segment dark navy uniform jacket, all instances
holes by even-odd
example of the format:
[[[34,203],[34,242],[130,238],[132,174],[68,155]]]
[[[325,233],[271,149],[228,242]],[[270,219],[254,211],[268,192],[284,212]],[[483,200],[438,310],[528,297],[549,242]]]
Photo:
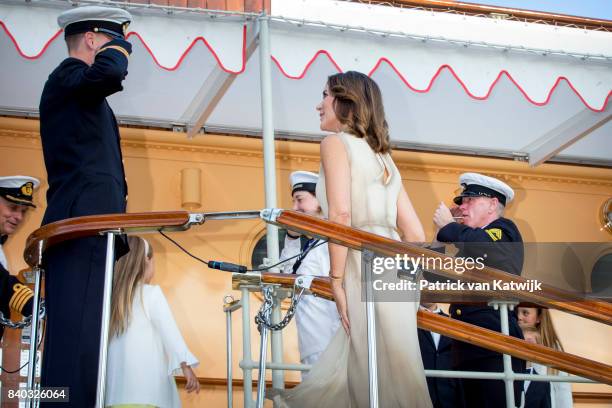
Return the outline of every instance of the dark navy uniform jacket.
[[[525,395],[525,403],[524,408],[550,408],[552,404],[551,399],[551,385],[549,382],[537,381],[531,381],[529,386]],[[530,373],[529,371],[526,372]]]
[[[105,44],[98,52],[91,67],[79,59],[67,58],[50,74],[42,93],[40,105],[41,138],[48,177],[47,207],[42,224],[78,216],[125,212],[127,192],[117,122],[105,98],[123,89],[121,82],[127,74],[128,56],[132,47],[126,40],[116,39]],[[106,237],[94,236],[67,241],[48,249],[45,254],[47,320],[41,382],[44,387],[70,387],[70,407],[89,407],[95,405],[103,290],[106,247]],[[124,239],[116,241],[116,257],[123,255],[128,249]],[[55,406],[55,402],[45,402],[42,407]]]
[[[474,258],[483,257],[485,265],[517,275],[521,274],[524,258],[524,249],[521,235],[516,226],[511,220],[502,217],[494,221],[484,228],[472,228],[455,222],[448,224],[439,231],[437,237],[438,241],[455,244],[459,250],[457,256]],[[449,310],[451,317],[472,324],[499,332],[501,325],[498,311],[494,311],[492,307],[456,304],[452,304]],[[462,352],[455,353],[455,366],[460,365],[465,360],[496,355],[494,352],[464,343],[456,342]],[[510,313],[510,335],[523,339],[522,334],[514,313]]]
[[[519,276],[522,270],[524,255],[523,241],[520,232],[514,223],[510,220],[502,217],[494,221],[484,228],[473,228],[454,222],[448,224],[439,231],[437,237],[438,241],[455,244],[459,250],[457,256],[466,257],[478,257],[486,254],[484,262],[487,266],[502,270]]]
[[[28,317],[32,312],[33,293],[31,289],[22,283],[14,276],[8,272],[0,262],[0,310],[5,318],[9,320],[11,309]],[[0,324],[0,339],[2,339],[4,330],[4,326]]]
[[[431,332],[422,329],[418,329],[418,337],[424,369],[447,370],[452,369],[451,339],[445,336],[440,336],[438,347],[436,349]],[[460,408],[464,407],[464,399],[461,382],[457,379],[451,378],[447,378],[427,377],[426,379],[431,400],[434,408]],[[448,316],[442,312],[441,315]]]
[[[128,58],[118,47],[131,51],[131,46],[127,41],[116,39],[105,45],[91,66],[76,58],[67,58],[51,73],[45,85],[40,102],[40,130],[49,186],[47,194],[47,206],[42,225],[59,220],[76,216],[125,212],[127,190],[120,146],[120,138],[114,114],[105,98],[123,89],[121,83],[127,74]]]

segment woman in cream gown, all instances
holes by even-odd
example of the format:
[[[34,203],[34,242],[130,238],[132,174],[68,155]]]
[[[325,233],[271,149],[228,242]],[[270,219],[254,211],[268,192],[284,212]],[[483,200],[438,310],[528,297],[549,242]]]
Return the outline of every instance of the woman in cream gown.
[[[406,242],[423,242],[425,238],[422,226],[403,187],[400,174],[389,154],[389,138],[380,91],[374,81],[362,73],[351,71],[330,76],[323,94],[323,100],[317,107],[321,120],[321,129],[337,133],[325,138],[321,144],[321,166],[317,194],[324,214],[332,221],[399,240],[398,229]],[[361,253],[335,244],[329,244],[332,287],[342,325],[305,380],[294,389],[282,392],[276,399],[282,407],[369,407],[367,334],[366,311],[361,296]],[[380,407],[431,408],[417,336],[416,315],[419,305],[417,300],[410,302],[376,302],[378,377]]]

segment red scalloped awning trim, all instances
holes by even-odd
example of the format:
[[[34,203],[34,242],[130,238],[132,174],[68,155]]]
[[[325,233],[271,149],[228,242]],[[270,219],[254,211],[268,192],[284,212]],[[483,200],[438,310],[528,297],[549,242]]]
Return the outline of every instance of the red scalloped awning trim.
[[[411,85],[403,75],[399,71],[392,62],[385,58],[380,58],[375,66],[368,75],[372,75],[379,67],[383,62],[387,63],[407,86],[415,92],[424,93],[428,92],[443,69],[447,69],[462,87],[468,96],[476,100],[483,100],[488,99],[493,89],[504,75],[509,79],[530,103],[539,106],[543,106],[548,104],[555,90],[561,81],[565,81],[572,90],[582,102],[586,106],[591,110],[598,112],[602,112],[605,108],[609,99],[612,95],[612,89],[608,94],[601,109],[595,108],[589,105],[586,101],[573,85],[570,80],[563,76],[559,76],[549,91],[544,101],[539,102],[531,98],[518,82],[512,76],[507,70],[501,70],[494,81],[492,82],[484,96],[478,96],[472,93],[451,66],[446,64],[440,66],[425,89],[420,90]]]
[[[593,107],[587,102],[573,85],[570,80],[563,76],[559,76],[549,91],[544,101],[539,102],[531,98],[523,88],[512,76],[507,70],[501,70],[494,81],[490,85],[486,94],[482,96],[474,95],[449,64],[442,64],[433,76],[426,88],[419,89],[412,85],[394,65],[391,61],[382,56],[368,74],[370,77],[380,67],[383,62],[389,65],[407,87],[414,92],[421,93],[428,93],[442,71],[447,68],[469,97],[478,100],[487,100],[494,88],[504,74],[509,79],[529,102],[537,106],[543,106],[548,104],[554,92],[561,81],[565,81],[571,89],[587,108],[595,112],[603,112],[612,97],[612,90],[610,90],[605,100],[600,108]],[[243,73],[246,67],[246,42],[247,26],[244,24],[242,38],[242,67],[238,70],[231,70],[225,67],[215,51],[205,38],[200,36],[194,39],[182,54],[174,66],[168,67],[161,64],[147,44],[137,32],[130,32],[127,37],[134,36],[138,38],[152,58],[156,65],[165,70],[172,71],[178,69],[187,55],[199,40],[208,48],[218,65],[225,72],[237,75]],[[276,57],[272,56],[273,61],[283,75],[290,79],[298,80],[303,78],[310,67],[320,56],[325,56],[338,72],[343,71],[327,50],[318,50],[305,66],[301,74],[296,76],[288,74]],[[13,43],[18,53],[25,59],[32,60],[39,58],[48,48],[51,43],[61,34],[63,30],[58,30],[45,44],[39,53],[30,57],[22,51],[14,37],[1,20],[0,25]]]
[[[199,41],[203,42],[215,59],[219,67],[224,71],[228,73],[237,75],[243,73],[246,67],[246,40],[247,28],[245,24],[243,27],[242,40],[242,65],[240,69],[236,71],[226,68],[213,48],[210,44],[204,37],[200,36],[194,39],[180,57],[176,64],[174,66],[170,67],[163,66],[157,59],[152,51],[140,35],[136,32],[131,32],[125,37],[128,38],[132,36],[137,37],[151,56],[156,64],[161,68],[168,71],[173,71],[178,69],[187,55],[196,44]]]
[[[243,27],[242,40],[242,67],[238,70],[233,70],[226,68],[213,48],[210,44],[204,37],[200,36],[194,39],[182,54],[176,64],[170,67],[165,66],[160,63],[148,45],[137,32],[129,32],[126,37],[127,38],[134,36],[138,38],[144,47],[151,56],[154,62],[161,68],[168,71],[173,71],[179,68],[185,58],[198,41],[201,41],[206,46],[213,56],[222,70],[231,74],[239,74],[243,73],[246,67],[246,40],[247,28],[245,24]],[[31,56],[26,55],[22,50],[12,34],[5,25],[4,22],[0,21],[0,25],[3,29],[14,45],[19,55],[28,60],[33,60],[42,56],[49,46],[63,31],[60,29],[47,41],[42,49],[38,54]]]
[[[52,42],[62,33],[61,29],[56,32],[44,45],[39,53],[32,56],[28,56],[23,52],[12,34],[5,25],[3,21],[0,21],[0,25],[13,43],[18,53],[24,58],[29,60],[33,60],[39,58],[47,49]]]
[[[367,75],[371,76],[378,70],[383,62],[389,65],[405,85],[411,90],[418,93],[428,93],[442,71],[447,68],[468,96],[476,100],[486,100],[503,75],[507,76],[509,79],[529,102],[537,106],[543,106],[549,103],[553,93],[561,81],[565,81],[576,95],[587,108],[595,112],[601,112],[605,110],[609,101],[612,96],[612,90],[610,90],[601,108],[597,108],[590,105],[582,96],[573,85],[570,80],[562,76],[558,77],[548,93],[544,101],[539,102],[531,98],[518,82],[517,82],[507,70],[500,71],[496,78],[489,87],[487,93],[483,96],[476,95],[471,92],[463,81],[453,69],[450,65],[446,64],[441,65],[433,76],[428,85],[424,89],[420,89],[413,86],[395,66],[391,61],[384,57],[381,57]],[[303,78],[310,67],[319,56],[326,56],[331,64],[335,67],[338,72],[343,71],[327,50],[318,50],[306,65],[301,74],[297,75],[291,75],[286,72],[277,58],[271,57],[282,74],[288,78],[298,80]]]

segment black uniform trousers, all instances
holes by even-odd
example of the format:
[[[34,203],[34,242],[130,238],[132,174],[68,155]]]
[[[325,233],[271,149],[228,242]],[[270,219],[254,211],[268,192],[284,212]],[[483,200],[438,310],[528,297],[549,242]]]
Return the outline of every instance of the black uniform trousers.
[[[45,269],[46,303],[48,314],[42,373],[43,387],[69,387],[69,403],[42,403],[46,407],[92,407],[96,396],[103,292],[106,244],[106,237],[92,237],[65,242],[53,247],[46,252],[44,260]]]
[[[506,407],[506,398],[505,385],[504,381],[500,380],[470,379],[461,379],[462,386],[465,398],[465,405],[471,408],[501,408]],[[496,357],[488,357],[472,360],[465,364],[456,366],[455,369],[461,371],[503,372],[503,364],[502,355]],[[514,381],[514,397],[516,406],[520,405],[523,381]],[[520,369],[524,366],[519,359],[512,359],[512,367],[514,372],[521,372]]]
[[[47,323],[42,368],[42,387],[69,387],[69,403],[43,402],[41,407],[84,408],[94,407],[96,398],[102,310],[107,240],[103,235],[71,240],[52,246],[44,253],[43,264],[45,271],[45,290],[47,310]],[[111,207],[106,213],[113,212],[111,206],[118,209],[114,212],[124,212],[125,208],[124,191],[116,186],[114,181],[98,179],[82,187],[76,199],[70,204],[55,201],[56,207],[49,206],[45,215],[53,222],[54,209],[70,208],[69,217],[98,214],[101,204]],[[115,246],[116,258],[127,252],[127,247],[122,237],[117,237]]]
[[[451,339],[442,335],[436,348],[431,332],[422,329],[418,329],[418,337],[424,369],[441,370],[448,370],[452,369]],[[452,378],[426,377],[428,389],[432,402],[433,408],[464,408],[464,397],[460,379]]]
[[[453,364],[454,369],[460,371],[503,372],[503,355],[498,353],[463,342],[453,340],[452,344]],[[506,407],[506,397],[505,384],[503,380],[468,379],[461,379],[465,401],[465,406],[472,408],[501,408]],[[453,318],[498,332],[502,329],[498,312],[489,307],[469,306],[452,304],[450,310]],[[522,333],[514,313],[509,313],[509,334],[514,337],[522,339]],[[523,381],[513,381],[515,406],[519,406],[523,389]],[[511,358],[512,370],[516,373],[524,373],[526,362],[517,358]],[[460,310],[460,315],[456,312]]]
[[[525,403],[524,408],[550,408],[552,404],[551,401],[551,386],[550,382],[538,381],[532,381],[527,389],[525,397]],[[528,369],[526,373],[530,373]]]

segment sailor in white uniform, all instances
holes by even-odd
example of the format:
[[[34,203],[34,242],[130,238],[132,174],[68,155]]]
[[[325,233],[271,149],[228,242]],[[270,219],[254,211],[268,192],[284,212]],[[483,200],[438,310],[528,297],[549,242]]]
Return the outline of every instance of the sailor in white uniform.
[[[302,364],[314,364],[318,359],[340,326],[340,319],[334,302],[310,295],[304,295],[298,305],[296,313],[300,359]],[[293,231],[288,231],[285,240],[285,244],[280,259],[286,259],[296,255],[301,252],[306,252],[283,265],[282,273],[321,276],[328,276],[330,267],[327,242],[321,245],[318,239],[298,235]],[[315,195],[315,190],[319,175],[306,171],[295,171],[290,176],[292,194],[293,210],[301,212],[314,216],[321,216],[321,211],[319,203]]]

